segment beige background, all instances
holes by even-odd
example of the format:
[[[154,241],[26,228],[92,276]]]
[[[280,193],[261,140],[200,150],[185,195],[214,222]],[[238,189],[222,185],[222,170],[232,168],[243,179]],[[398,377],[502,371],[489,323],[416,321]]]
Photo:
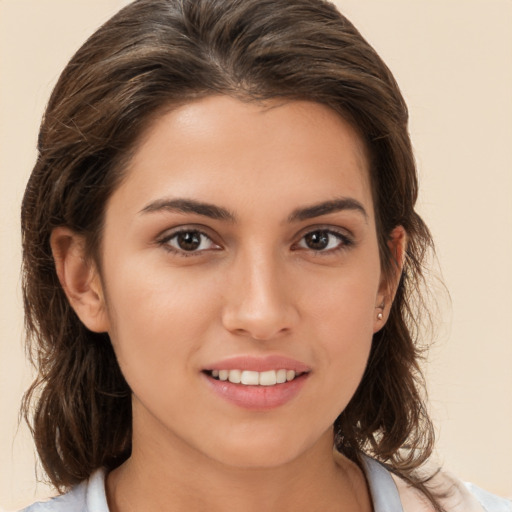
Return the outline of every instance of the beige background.
[[[338,5],[382,55],[395,74],[410,106],[412,135],[421,174],[422,190],[420,209],[435,235],[441,268],[453,303],[442,302],[437,346],[431,354],[428,375],[433,415],[437,422],[439,459],[459,476],[497,493],[512,495],[512,196],[512,2],[508,0],[339,0]],[[97,26],[127,2],[122,0],[0,0],[0,244],[1,250],[0,335],[0,504],[6,508],[17,507],[49,492],[47,488],[35,485],[33,449],[25,427],[17,428],[17,409],[30,374],[22,355],[22,314],[19,287],[19,207],[24,185],[34,161],[37,127],[53,83],[74,51]]]

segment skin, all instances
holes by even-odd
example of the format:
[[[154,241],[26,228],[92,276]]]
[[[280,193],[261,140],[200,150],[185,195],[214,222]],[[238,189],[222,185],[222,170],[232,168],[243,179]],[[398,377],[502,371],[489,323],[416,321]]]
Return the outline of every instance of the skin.
[[[211,96],[180,107],[159,117],[142,138],[123,181],[107,203],[100,267],[83,258],[83,240],[64,226],[55,230],[51,238],[59,277],[75,311],[91,330],[109,333],[123,373],[133,392],[133,452],[131,458],[107,477],[107,494],[111,511],[154,510],[248,510],[339,510],[368,511],[372,509],[362,470],[342,456],[333,457],[333,422],[351,399],[362,377],[374,333],[384,325],[398,277],[382,276],[367,161],[362,141],[349,124],[325,106],[309,102],[246,103],[224,96]],[[202,370],[216,361],[236,355],[259,355],[280,354],[306,363],[312,369],[300,393],[285,405],[266,411],[247,410],[219,397],[206,384]],[[232,219],[219,218],[163,207],[165,202],[178,199],[207,203],[228,211]],[[348,208],[298,215],[297,211],[338,199],[350,200]],[[199,248],[185,252],[175,230],[201,231]],[[400,264],[406,239],[402,227],[394,229],[389,246]],[[326,235],[327,247],[311,246],[311,233]]]

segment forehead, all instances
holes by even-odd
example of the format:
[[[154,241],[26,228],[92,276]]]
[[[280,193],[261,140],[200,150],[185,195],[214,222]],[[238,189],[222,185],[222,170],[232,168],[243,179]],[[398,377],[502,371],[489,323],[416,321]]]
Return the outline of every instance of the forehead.
[[[372,206],[366,148],[361,138],[348,122],[327,106],[315,102],[274,100],[263,102],[245,102],[226,96],[206,97],[180,106],[163,113],[152,122],[141,138],[128,167],[121,192],[128,198],[128,189],[149,201],[159,194],[168,194],[211,201],[212,197],[236,206],[237,200],[243,207],[245,199],[259,199],[265,201],[295,200],[299,202],[315,202],[341,196],[353,196],[364,201],[371,211]]]

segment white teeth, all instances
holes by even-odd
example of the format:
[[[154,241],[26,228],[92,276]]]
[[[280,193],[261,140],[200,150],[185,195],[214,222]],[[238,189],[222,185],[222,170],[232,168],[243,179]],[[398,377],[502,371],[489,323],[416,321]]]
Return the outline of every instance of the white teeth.
[[[241,370],[230,370],[228,380],[232,383],[240,383],[241,381],[241,374],[242,374]]]
[[[272,386],[276,384],[277,383],[276,372],[277,371],[271,370],[270,371],[262,372],[259,375],[259,384],[263,386]]]
[[[231,370],[212,370],[211,373],[212,377],[217,378],[222,381],[228,381],[232,383],[255,386],[255,385],[266,386],[271,386],[291,381],[296,377],[296,372],[292,370],[281,369],[277,370],[271,370],[262,372],[235,369]]]
[[[287,373],[287,370],[283,369],[281,369],[276,372],[276,380],[278,384],[283,383],[287,381],[286,377]]]
[[[259,383],[259,373],[255,371],[243,371],[241,377],[241,383],[245,385],[258,385]]]

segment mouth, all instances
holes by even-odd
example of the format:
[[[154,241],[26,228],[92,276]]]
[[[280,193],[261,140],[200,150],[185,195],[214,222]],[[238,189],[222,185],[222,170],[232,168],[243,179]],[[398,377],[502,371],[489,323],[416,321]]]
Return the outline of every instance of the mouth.
[[[276,370],[269,370],[260,372],[256,371],[237,369],[222,369],[204,370],[205,374],[214,380],[228,382],[235,384],[240,384],[246,386],[259,386],[270,387],[294,381],[309,372],[299,372],[291,369],[281,368]]]
[[[280,407],[292,401],[300,392],[308,380],[310,370],[302,371],[283,368],[272,370],[265,369],[264,371],[246,370],[238,368],[224,369],[217,368],[202,371],[209,388],[217,395],[237,407],[257,411],[263,411]]]
[[[292,402],[306,384],[312,370],[310,366],[298,360],[283,355],[273,354],[274,355],[259,356],[243,355],[230,357],[211,363],[201,371],[210,389],[218,396],[236,406],[247,409],[263,411],[283,406],[288,403]]]

